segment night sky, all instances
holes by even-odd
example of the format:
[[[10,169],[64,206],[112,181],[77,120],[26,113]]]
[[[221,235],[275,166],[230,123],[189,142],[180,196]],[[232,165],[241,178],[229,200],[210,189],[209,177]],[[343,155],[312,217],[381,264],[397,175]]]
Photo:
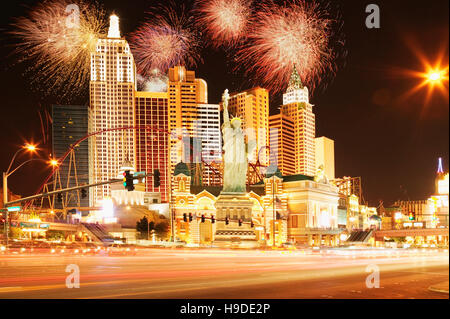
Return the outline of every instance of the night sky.
[[[448,170],[449,125],[448,82],[445,95],[435,90],[429,104],[424,104],[426,90],[422,90],[406,99],[399,98],[421,81],[398,75],[397,69],[423,71],[424,67],[415,52],[419,49],[431,63],[435,62],[440,52],[444,51],[444,63],[448,66],[448,48],[449,4],[448,0],[357,1],[341,0],[332,2],[338,4],[343,17],[347,56],[333,80],[314,92],[310,102],[315,106],[317,136],[327,136],[335,141],[336,176],[362,176],[364,198],[372,205],[377,205],[381,199],[387,204],[397,199],[425,199],[434,192],[434,181],[438,157],[444,157],[444,169]],[[14,18],[24,15],[27,6],[31,6],[39,1],[10,1],[1,9],[1,63],[1,135],[2,155],[0,159],[0,168],[5,171],[13,154],[26,140],[41,143],[43,158],[50,155],[43,142],[42,132],[38,111],[60,102],[57,95],[45,97],[31,87],[29,78],[24,74],[25,64],[18,64],[13,53],[13,41],[7,33]],[[225,52],[209,48],[202,51],[203,62],[196,67],[197,76],[207,80],[209,92],[209,102],[218,103],[225,88],[232,91],[249,87],[249,83],[242,74],[230,72],[230,62]],[[154,1],[135,0],[131,1],[116,0],[112,1],[102,0],[108,14],[114,11],[120,18],[122,35],[131,32],[145,19],[145,12]],[[14,193],[29,195],[35,192],[49,171],[42,163],[36,161],[9,178],[9,187]],[[365,24],[365,6],[370,3],[379,4],[381,11],[381,29],[366,29]],[[281,102],[281,95],[271,96],[271,114],[275,113]],[[70,104],[88,104],[87,87],[86,95],[72,100]]]

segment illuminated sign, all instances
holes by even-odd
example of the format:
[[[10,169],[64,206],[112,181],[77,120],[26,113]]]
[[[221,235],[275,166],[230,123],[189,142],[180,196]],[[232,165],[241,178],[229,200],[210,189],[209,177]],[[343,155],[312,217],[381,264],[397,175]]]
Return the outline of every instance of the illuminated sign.
[[[8,212],[19,212],[21,211],[21,207],[20,206],[16,206],[14,207],[7,207]]]
[[[413,224],[415,228],[416,227],[423,227],[423,223],[419,222],[417,222]]]
[[[411,227],[412,225],[412,223],[408,223],[410,222],[406,223],[403,223],[403,226],[406,227]]]

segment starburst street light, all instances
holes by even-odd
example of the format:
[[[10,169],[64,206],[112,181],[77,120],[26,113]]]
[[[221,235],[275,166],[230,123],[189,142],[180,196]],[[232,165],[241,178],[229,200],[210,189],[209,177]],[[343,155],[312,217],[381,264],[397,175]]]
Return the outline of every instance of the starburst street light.
[[[435,83],[440,82],[440,83],[445,80],[445,71],[437,70],[431,70],[427,75],[428,82]]]
[[[27,150],[33,152],[37,150],[35,149],[37,149],[35,145],[29,144],[28,143],[25,147]]]

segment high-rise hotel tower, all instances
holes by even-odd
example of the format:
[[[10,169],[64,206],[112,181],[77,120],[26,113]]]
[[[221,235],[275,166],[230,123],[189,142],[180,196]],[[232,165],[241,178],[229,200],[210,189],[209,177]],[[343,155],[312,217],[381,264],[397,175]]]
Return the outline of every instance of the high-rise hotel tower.
[[[154,187],[153,178],[146,178],[146,191],[160,193],[162,202],[168,202],[169,198],[170,185],[169,162],[169,135],[167,134],[168,128],[168,92],[142,92],[138,91],[136,94],[136,126],[149,128],[145,129],[140,129],[136,130],[136,170],[139,172],[153,173],[157,169],[160,173],[160,187]]]
[[[168,113],[169,119],[168,123],[171,134],[170,145],[171,171],[172,173],[176,164],[181,161],[185,161],[187,155],[185,151],[190,152],[190,150],[185,150],[182,146],[181,140],[176,137],[193,137],[196,129],[196,125],[198,118],[198,104],[208,104],[207,87],[207,83],[202,79],[195,78],[195,71],[189,71],[183,66],[176,66],[169,69],[168,95]]]
[[[127,42],[120,34],[118,16],[111,15],[109,30],[107,37],[100,38],[96,45],[96,51],[91,54],[90,108],[89,117],[89,133],[123,127],[133,127],[135,119],[135,99],[136,73],[134,60]],[[134,130],[120,130],[118,131],[108,131],[91,137],[89,143],[89,159],[90,183],[105,181],[116,177],[123,163],[128,160],[135,168],[135,153],[134,146],[135,134]],[[110,196],[110,185],[95,187],[90,193],[90,206],[98,206],[103,198]]]
[[[269,92],[263,88],[257,87],[242,92],[230,94],[229,105],[228,107],[230,114],[240,118],[247,137],[247,141],[252,142],[250,141],[256,142],[256,146],[250,156],[250,162],[255,163],[259,160],[261,165],[268,165],[269,131],[268,133],[269,124],[268,120],[269,116]]]
[[[309,103],[309,95],[308,88],[303,85],[294,65],[294,69],[286,92],[283,96],[283,104],[281,108],[281,115],[275,115],[270,117],[271,142],[272,146],[278,144],[276,152],[278,156],[278,163],[282,163],[284,167],[280,168],[284,174],[301,174],[311,176],[316,175],[315,152],[315,116],[313,112],[313,105]],[[285,165],[294,159],[294,165]],[[272,134],[272,132],[278,129],[278,134]],[[278,139],[277,144],[274,140],[274,137]]]

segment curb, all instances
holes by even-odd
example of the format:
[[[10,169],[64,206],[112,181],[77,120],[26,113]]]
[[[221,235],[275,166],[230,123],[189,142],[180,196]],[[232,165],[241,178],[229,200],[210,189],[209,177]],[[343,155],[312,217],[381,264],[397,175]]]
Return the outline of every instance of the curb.
[[[444,283],[437,284],[429,287],[428,290],[432,291],[433,292],[449,294],[448,283],[449,282],[442,282]],[[446,283],[447,284],[447,288],[446,289],[443,287]]]

